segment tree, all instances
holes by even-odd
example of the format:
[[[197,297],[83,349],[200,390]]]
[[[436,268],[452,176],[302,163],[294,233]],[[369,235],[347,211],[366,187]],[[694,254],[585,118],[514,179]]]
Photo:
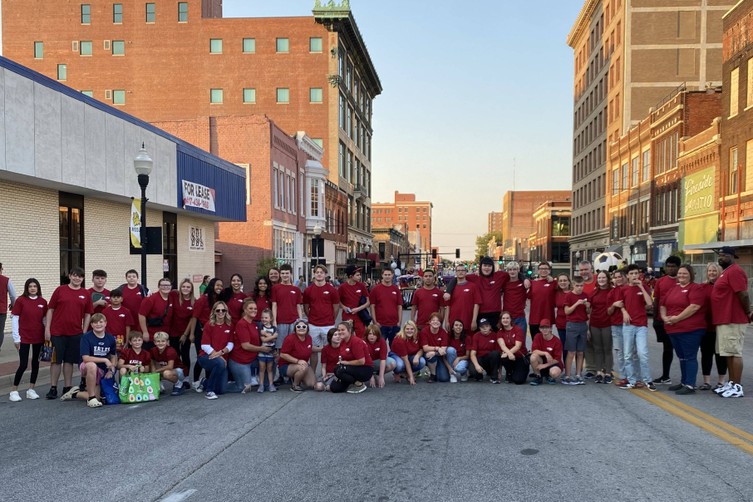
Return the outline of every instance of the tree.
[[[477,248],[476,251],[475,260],[478,262],[481,257],[487,256],[488,252],[488,244],[490,240],[495,239],[501,246],[502,237],[501,232],[489,232],[476,238],[476,244]]]
[[[267,277],[268,273],[271,268],[279,266],[277,259],[270,257],[265,257],[260,260],[257,264],[257,275]]]

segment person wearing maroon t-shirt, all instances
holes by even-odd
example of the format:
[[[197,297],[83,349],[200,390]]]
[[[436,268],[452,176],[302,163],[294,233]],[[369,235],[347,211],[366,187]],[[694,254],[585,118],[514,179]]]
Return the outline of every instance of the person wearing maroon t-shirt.
[[[583,291],[589,298],[593,292],[597,287],[597,283],[594,277],[592,264],[587,260],[583,260],[578,263],[578,274],[583,280]],[[596,359],[592,342],[590,339],[586,346],[585,353],[585,377],[589,379],[593,378],[597,373],[599,369],[595,363],[595,359]],[[563,347],[565,344],[563,339],[563,341]]]
[[[386,340],[382,339],[380,329],[372,324],[366,328],[366,340],[373,363],[373,369],[374,373],[369,381],[369,385],[373,388],[383,388],[385,384],[384,375],[394,370],[396,366],[395,360],[388,356],[389,351]]]
[[[119,372],[121,376],[125,375],[129,372],[140,373],[146,373],[151,371],[151,357],[150,352],[143,348],[143,337],[140,332],[134,331],[129,333],[128,342],[128,347],[123,350],[119,356],[118,363]]]
[[[500,355],[498,341],[498,334],[492,331],[490,322],[485,319],[479,319],[479,332],[474,334],[470,353],[470,376],[479,382],[483,380],[484,373],[488,374],[492,384],[500,384],[499,375]]]
[[[335,321],[339,312],[340,300],[338,290],[326,281],[327,268],[322,265],[315,265],[313,281],[303,292],[303,303],[305,312],[309,322],[311,336],[315,346],[325,346],[329,330],[335,327]],[[311,365],[316,371],[316,353],[312,357]]]
[[[677,283],[675,287],[666,292],[660,310],[660,314],[680,363],[681,375],[681,383],[668,388],[680,395],[695,393],[695,386],[698,369],[698,363],[697,356],[706,327],[705,313],[702,309],[705,303],[704,287],[694,283],[695,274],[691,266],[686,264],[680,266],[677,272]]]
[[[457,356],[453,363],[453,367],[454,375],[451,375],[450,380],[451,383],[456,383],[458,374],[461,381],[467,381],[468,377],[469,354],[472,338],[467,335],[461,320],[457,320],[452,323],[452,330],[449,336],[448,347],[453,348]]]
[[[46,315],[48,302],[42,297],[41,287],[37,279],[31,278],[25,282],[23,294],[17,298],[12,308],[12,337],[19,354],[19,366],[15,375],[9,398],[11,402],[22,401],[17,389],[23,375],[27,368],[30,349],[32,357],[32,366],[29,387],[26,393],[27,399],[38,399],[39,395],[34,390],[39,368],[39,356],[44,340],[44,319]]]
[[[629,383],[626,375],[623,351],[624,345],[623,329],[624,323],[622,309],[625,305],[621,299],[621,290],[626,286],[627,280],[626,271],[621,270],[615,270],[612,274],[613,287],[610,291],[608,299],[609,304],[607,310],[607,312],[610,317],[613,353],[613,358],[616,367],[613,369],[617,372],[615,384],[621,386]],[[631,355],[634,366],[638,367],[639,363],[635,354]]]
[[[80,341],[83,335],[84,328],[88,326],[93,310],[91,299],[86,290],[81,287],[84,279],[84,270],[79,267],[73,267],[68,276],[71,283],[57,287],[50,300],[46,317],[45,332],[45,340],[51,340],[56,354],[56,362],[51,364],[51,387],[46,396],[47,399],[57,399],[57,384],[62,367],[64,378],[63,394],[68,393],[72,387],[73,364],[80,364]]]
[[[476,331],[478,314],[482,300],[481,294],[477,286],[466,279],[467,269],[464,264],[458,264],[455,268],[456,277],[457,281],[452,293],[445,293],[443,298],[448,306],[448,310],[445,320],[446,324],[450,323],[457,319],[461,320],[465,326],[470,326],[472,331]]]
[[[251,293],[250,297],[254,299],[257,305],[257,317],[255,321],[260,321],[262,312],[267,309],[271,310],[272,306],[271,301],[271,286],[268,278],[264,276],[259,276],[256,281],[253,292]]]
[[[316,376],[310,365],[311,352],[322,350],[314,345],[308,332],[309,328],[307,321],[298,319],[294,324],[294,333],[287,337],[280,350],[280,356],[279,367],[281,376],[286,376],[292,380],[291,391],[296,392],[302,392],[306,387],[313,388],[320,391],[324,390],[324,385],[316,380]]]
[[[197,355],[200,353],[201,349],[203,333],[203,329],[209,322],[212,314],[211,307],[219,300],[219,296],[223,290],[223,281],[215,277],[210,280],[204,294],[201,295],[194,304],[193,308],[192,317],[188,328],[189,332],[189,341],[194,344]],[[200,378],[202,367],[197,359],[193,368],[193,382],[192,387],[198,392],[200,392],[201,383]]]
[[[229,287],[224,289],[220,296],[220,298],[228,304],[229,314],[232,323],[236,323],[243,315],[243,302],[249,295],[243,292],[243,277],[239,274],[236,273],[231,276]]]
[[[110,293],[110,304],[102,312],[107,321],[107,332],[116,338],[116,347],[119,354],[125,348],[129,333],[135,324],[134,319],[132,318],[130,310],[122,306],[122,292],[119,287]]]
[[[540,385],[545,377],[548,384],[556,384],[556,379],[561,375],[562,359],[562,348],[560,340],[553,335],[549,319],[541,319],[539,326],[540,332],[534,338],[531,351],[530,362],[534,375],[530,383],[531,385],[536,386]]]
[[[235,347],[233,340],[234,331],[231,320],[227,315],[227,304],[222,301],[216,301],[212,306],[209,322],[204,326],[202,336],[201,349],[198,355],[198,362],[208,375],[203,384],[206,399],[213,400],[217,399],[219,395],[225,393],[228,379],[227,359]],[[197,388],[197,393],[202,389]]]
[[[447,382],[451,380],[451,376],[455,377],[455,382],[457,382],[457,376],[454,371],[453,366],[454,361],[457,356],[455,349],[449,348],[449,337],[446,331],[442,327],[442,316],[438,313],[434,313],[430,318],[429,325],[422,330],[419,335],[419,343],[424,352],[428,367],[430,372],[429,383],[440,381],[441,382]]]
[[[152,372],[160,373],[160,380],[165,380],[173,383],[172,396],[178,396],[184,393],[183,385],[184,373],[184,369],[177,352],[174,348],[169,346],[169,337],[168,333],[162,332],[158,332],[153,336],[155,345],[150,351]]]
[[[342,320],[352,320],[354,324],[354,329],[357,336],[362,336],[365,330],[365,325],[362,317],[361,311],[367,311],[366,315],[368,316],[368,309],[370,305],[369,293],[366,285],[362,282],[361,269],[353,265],[349,265],[346,269],[346,281],[341,284],[338,289],[342,311]]]
[[[597,273],[595,282],[597,286],[591,293],[586,293],[592,306],[589,321],[589,328],[593,362],[589,364],[588,359],[589,350],[586,348],[586,364],[593,366],[597,371],[593,382],[609,384],[612,382],[613,358],[612,353],[612,337],[611,320],[608,311],[610,303],[609,297],[612,290],[608,273],[604,270]]]
[[[547,262],[541,262],[538,266],[538,277],[532,281],[528,293],[528,298],[530,299],[529,320],[530,335],[533,337],[539,332],[538,326],[540,319],[546,318],[551,320],[555,318],[554,301],[555,303],[556,284],[551,275],[551,265]]]
[[[158,292],[149,296],[143,300],[139,309],[139,323],[144,341],[144,346],[146,350],[150,350],[154,345],[151,338],[153,334],[159,331],[169,332],[174,309],[172,302],[174,298],[171,294],[172,286],[170,279],[166,278],[161,278],[158,282]]]
[[[352,323],[345,321],[338,324],[337,329],[341,337],[339,362],[335,369],[335,379],[330,386],[330,392],[339,393],[346,392],[356,394],[366,390],[366,384],[373,375],[373,363],[367,343],[361,338],[354,335]]]
[[[640,278],[640,268],[635,264],[630,264],[627,268],[628,285],[619,290],[618,298],[622,301],[623,325],[623,354],[626,375],[628,382],[619,388],[627,389],[647,387],[650,391],[656,391],[656,387],[650,376],[649,359],[647,335],[648,334],[646,309],[653,306],[653,301]],[[633,353],[637,353],[638,366],[633,364]]]
[[[395,383],[400,383],[404,372],[410,385],[416,385],[415,374],[425,367],[426,361],[423,355],[423,351],[418,339],[418,331],[416,325],[413,321],[407,321],[401,330],[395,338],[390,349],[389,357],[395,360],[396,366],[393,372],[393,376]]]
[[[390,344],[400,329],[400,323],[402,319],[403,305],[403,300],[401,291],[397,286],[393,284],[394,273],[391,269],[387,268],[382,271],[382,278],[380,282],[373,287],[369,293],[370,305],[373,321],[380,329],[382,337],[387,340]]]
[[[126,282],[119,287],[123,293],[123,306],[131,311],[134,321],[138,322],[138,318],[141,302],[147,297],[148,292],[144,286],[139,283],[139,275],[137,271],[132,268],[125,273]]]
[[[174,292],[173,305],[174,309],[173,313],[173,317],[169,332],[170,338],[170,344],[179,354],[187,376],[191,366],[190,362],[191,334],[191,322],[195,302],[194,287],[191,279],[186,278],[182,280],[178,290]],[[189,385],[188,381],[185,381],[184,388]]]
[[[527,350],[525,344],[525,336],[517,325],[512,324],[512,318],[509,312],[503,311],[500,317],[500,329],[497,333],[498,337],[498,344],[500,348],[501,366],[505,369],[506,381],[518,385],[525,383],[528,373],[529,365],[527,357]]]
[[[330,391],[330,386],[335,377],[334,371],[340,359],[340,352],[341,336],[337,328],[333,327],[327,332],[327,344],[322,347],[321,356],[321,379],[326,391]],[[378,329],[374,328],[378,334]]]
[[[445,323],[446,310],[444,306],[443,292],[436,286],[436,275],[434,270],[430,269],[425,269],[422,277],[423,281],[422,287],[417,289],[412,296],[411,303],[411,319],[417,324],[419,331],[428,325],[429,317],[434,313],[439,311],[443,316],[442,322]]]
[[[556,314],[554,320],[554,325],[557,331],[557,335],[564,348],[566,346],[567,334],[567,316],[565,312],[565,299],[567,295],[571,290],[571,282],[569,276],[566,274],[559,274],[556,279],[557,285],[555,296],[555,306]],[[563,359],[566,359],[567,354],[567,350],[564,350],[563,355]]]
[[[561,383],[572,385],[581,385],[585,384],[582,374],[585,348],[588,340],[588,315],[590,311],[590,303],[587,296],[583,291],[583,279],[579,277],[573,277],[572,291],[567,293],[564,300],[564,309],[567,321],[566,330],[568,334],[564,345],[568,352],[565,358],[565,377]],[[576,376],[571,378],[572,365],[575,358],[576,366]]]
[[[277,348],[281,348],[285,338],[294,331],[294,325],[297,319],[304,318],[303,299],[301,290],[292,283],[292,267],[288,264],[283,264],[280,268],[280,272],[281,282],[273,286],[271,297],[272,302],[273,322],[278,331]]]
[[[717,377],[717,383],[713,389],[722,388],[725,384],[725,378],[727,371],[727,360],[716,352],[716,329],[713,323],[712,316],[711,294],[713,290],[713,286],[715,282],[722,273],[722,268],[717,262],[709,262],[706,266],[706,282],[701,284],[705,295],[706,301],[704,307],[706,322],[706,332],[701,343],[701,364],[703,383],[699,389],[702,390],[712,390],[711,377],[712,366],[716,363]]]
[[[509,275],[510,279],[503,288],[503,310],[510,312],[514,324],[520,327],[523,334],[527,336],[528,330],[528,324],[525,315],[525,309],[527,300],[528,290],[530,287],[530,280],[520,277],[520,266],[517,262],[513,261],[506,264],[506,269]]]
[[[742,352],[744,335],[753,314],[748,293],[748,278],[744,271],[734,261],[737,257],[735,248],[724,246],[718,252],[718,263],[723,268],[723,272],[716,281],[711,294],[712,312],[712,320],[717,330],[717,352],[722,356],[727,357],[729,380],[725,386],[715,391],[721,396],[727,398],[743,397],[743,389],[741,383],[741,379],[743,368]]]
[[[479,307],[479,311],[474,320],[475,321],[481,318],[485,318],[490,321],[493,330],[496,331],[499,325],[499,318],[502,307],[502,292],[505,286],[510,279],[510,275],[504,271],[494,271],[494,262],[491,257],[485,256],[480,259],[478,274],[467,274],[465,279],[474,284],[478,287],[481,297],[481,301]],[[452,294],[457,280],[452,279],[447,287],[447,292]]]
[[[276,389],[273,383],[273,359],[266,363],[259,373],[259,380],[255,382],[253,376],[260,366],[260,354],[273,354],[274,348],[263,344],[255,319],[257,307],[253,299],[245,298],[243,305],[243,316],[235,323],[234,344],[228,363],[229,369],[236,383],[236,390],[244,394],[249,392],[255,383],[259,383],[258,393],[263,393],[265,389],[263,377],[268,376],[269,391],[275,393]]]
[[[666,275],[657,280],[653,292],[653,300],[655,307],[655,313],[653,321],[653,325],[657,338],[657,342],[663,344],[662,363],[662,375],[656,381],[656,383],[671,384],[670,373],[671,364],[673,359],[673,347],[660,315],[658,313],[665,294],[677,284],[677,272],[681,262],[679,256],[671,256],[666,259],[664,267],[664,271]]]
[[[109,301],[110,291],[105,288],[107,280],[107,274],[105,270],[97,269],[92,272],[92,282],[93,286],[87,290],[91,297],[94,309],[94,313],[101,313],[108,304]]]

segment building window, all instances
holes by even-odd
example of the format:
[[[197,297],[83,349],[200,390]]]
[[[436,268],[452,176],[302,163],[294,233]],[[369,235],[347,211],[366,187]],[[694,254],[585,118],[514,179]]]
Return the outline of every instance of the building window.
[[[276,91],[276,100],[278,104],[285,104],[289,103],[289,89],[287,88],[277,88]]]
[[[310,44],[309,51],[312,53],[321,53],[323,50],[322,38],[320,37],[311,37],[309,40],[309,46]]]
[[[91,5],[89,4],[81,4],[81,24],[90,24],[91,22]]]
[[[122,24],[123,20],[123,7],[122,3],[114,3],[113,6],[113,23],[116,24]]]
[[[210,89],[210,103],[213,104],[219,104],[223,103],[223,89],[215,88],[214,89]]]
[[[145,6],[145,21],[148,23],[154,23],[156,19],[156,10],[155,3],[146,3]]]
[[[612,195],[616,195],[618,194],[620,190],[619,169],[614,169],[613,172],[613,186]]]
[[[731,71],[729,102],[730,104],[729,117],[733,117],[738,114],[739,98],[739,68],[736,68]]]
[[[81,195],[59,192],[59,215],[60,271],[61,284],[68,283],[68,272],[74,267],[84,268],[85,251],[84,246],[84,199]]]
[[[178,22],[183,23],[187,22],[188,20],[188,2],[178,2]]]
[[[632,174],[631,172],[632,180],[632,186],[637,187],[639,183],[639,157],[634,157],[631,161],[631,166]]]
[[[243,91],[243,103],[248,104],[252,104],[256,103],[256,92],[255,88],[244,88]]]
[[[58,64],[57,67],[57,80],[63,81],[67,80],[67,65],[65,64]]]
[[[90,41],[80,41],[79,46],[79,52],[81,56],[91,56],[92,54],[92,42]]]
[[[35,41],[34,44],[34,58],[37,59],[42,59],[43,57],[44,49],[44,45],[42,41]]]
[[[622,164],[622,190],[624,190],[628,189],[629,185],[628,186],[629,181],[628,170],[628,165],[629,164],[626,163]]]
[[[243,53],[255,53],[255,38],[244,38],[242,44]]]
[[[163,211],[163,263],[167,263],[167,271],[163,272],[163,277],[170,279],[174,286],[177,285],[178,256],[177,249],[177,214]]]
[[[279,53],[288,53],[289,51],[289,39],[287,38],[276,38],[276,52]]]
[[[323,89],[321,88],[310,88],[310,102],[313,103],[322,103],[323,99]]]
[[[222,54],[223,50],[222,43],[223,43],[222,39],[210,39],[210,45],[209,52],[212,54]]]
[[[728,194],[734,194],[738,192],[738,152],[737,147],[731,147],[729,153],[729,175],[728,188],[729,186]]]
[[[342,94],[340,95],[339,96],[339,125],[340,129],[344,130],[345,128],[345,112],[346,112],[344,96]]]
[[[112,49],[112,55],[125,55],[125,42],[121,40],[114,40],[111,45]]]
[[[120,105],[124,105],[126,102],[126,94],[125,90],[113,90],[112,96],[112,100],[113,104]]]
[[[89,97],[93,97],[93,91],[89,90],[82,90],[81,93]]]
[[[346,153],[345,155],[346,149],[344,143],[340,142],[339,143],[338,158],[339,174],[341,178],[345,178],[345,163]]]
[[[642,153],[643,168],[643,172],[642,181],[647,181],[650,179],[651,161],[651,155],[650,150],[647,150]]]

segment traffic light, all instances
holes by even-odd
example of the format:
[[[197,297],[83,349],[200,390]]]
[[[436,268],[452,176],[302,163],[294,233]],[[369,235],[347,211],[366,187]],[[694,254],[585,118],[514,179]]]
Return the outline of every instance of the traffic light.
[[[498,259],[498,265],[502,266],[504,262],[503,256],[499,256]]]
[[[437,258],[437,249],[435,248],[434,247],[431,251],[432,260]]]
[[[529,279],[532,278],[533,274],[533,270],[530,268],[528,268],[526,272],[526,274]]]
[[[457,248],[456,247],[455,254],[456,259],[459,259],[460,257],[460,250],[461,249]]]

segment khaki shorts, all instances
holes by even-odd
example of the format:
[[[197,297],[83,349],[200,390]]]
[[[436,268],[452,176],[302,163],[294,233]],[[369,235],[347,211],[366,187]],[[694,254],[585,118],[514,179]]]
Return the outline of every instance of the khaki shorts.
[[[720,356],[729,357],[742,357],[743,345],[744,337],[748,324],[725,324],[716,326],[716,351]]]

